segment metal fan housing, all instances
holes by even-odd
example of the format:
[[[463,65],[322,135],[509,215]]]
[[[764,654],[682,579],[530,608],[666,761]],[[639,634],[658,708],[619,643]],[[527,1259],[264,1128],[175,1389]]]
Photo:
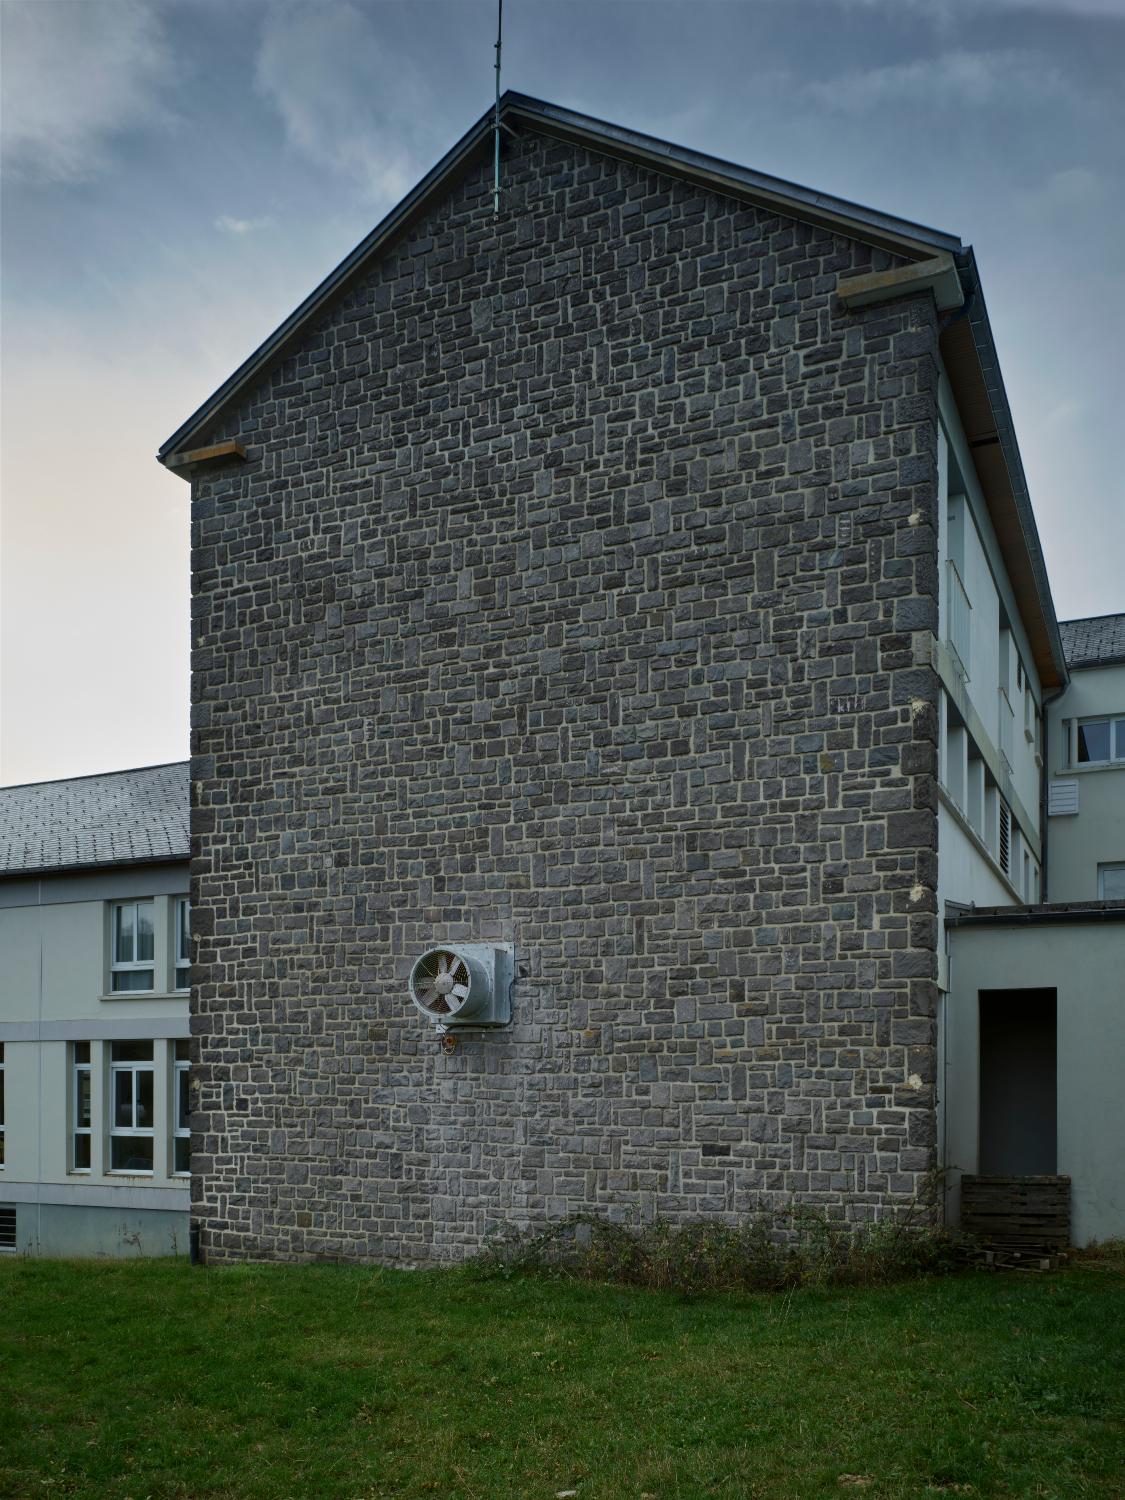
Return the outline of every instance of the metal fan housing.
[[[414,1005],[429,1022],[441,1031],[502,1026],[510,1023],[510,992],[513,972],[511,947],[479,944],[447,944],[428,949],[414,962],[409,979],[409,993]]]

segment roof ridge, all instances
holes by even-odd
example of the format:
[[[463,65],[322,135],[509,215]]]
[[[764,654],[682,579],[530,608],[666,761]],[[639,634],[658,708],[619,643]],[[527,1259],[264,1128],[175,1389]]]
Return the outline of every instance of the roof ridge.
[[[176,766],[190,766],[190,758],[169,762],[157,763],[145,766],[122,768],[110,771],[84,774],[79,776],[52,778],[22,783],[9,784],[0,786],[0,793],[25,789],[41,786],[58,786],[62,784],[121,776],[135,775],[144,772],[170,768]]]

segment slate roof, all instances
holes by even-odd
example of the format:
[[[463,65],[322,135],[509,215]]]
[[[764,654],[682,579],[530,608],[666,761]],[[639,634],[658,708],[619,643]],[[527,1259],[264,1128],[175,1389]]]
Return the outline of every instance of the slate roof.
[[[1125,612],[1062,622],[1059,626],[1067,663],[1070,668],[1125,662]]]
[[[0,788],[0,876],[187,858],[189,854],[189,762],[176,763],[71,779]]]

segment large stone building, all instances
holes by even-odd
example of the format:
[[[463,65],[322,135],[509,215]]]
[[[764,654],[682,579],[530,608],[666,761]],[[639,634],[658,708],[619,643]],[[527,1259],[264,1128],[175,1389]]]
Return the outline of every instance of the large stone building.
[[[490,1229],[579,1209],[680,1218],[803,1201],[862,1218],[914,1200],[939,1162],[938,1023],[951,976],[938,902],[1036,903],[1043,893],[1039,766],[1044,699],[1068,682],[1063,651],[973,255],[958,239],[510,93],[503,100],[502,209],[494,216],[489,117],[479,123],[160,451],[193,487],[193,893],[197,939],[192,1029],[199,1049],[193,1207],[205,1255],[451,1258],[480,1245]],[[407,993],[420,954],[461,945],[512,951],[511,1025],[464,1032],[449,1052]]]

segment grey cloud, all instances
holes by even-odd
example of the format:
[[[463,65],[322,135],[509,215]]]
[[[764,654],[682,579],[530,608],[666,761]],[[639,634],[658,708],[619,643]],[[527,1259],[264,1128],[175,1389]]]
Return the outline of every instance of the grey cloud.
[[[94,178],[109,166],[113,139],[167,119],[166,95],[172,74],[171,55],[159,13],[133,0],[5,0],[3,11],[3,160],[5,171],[19,178],[65,183]]]

